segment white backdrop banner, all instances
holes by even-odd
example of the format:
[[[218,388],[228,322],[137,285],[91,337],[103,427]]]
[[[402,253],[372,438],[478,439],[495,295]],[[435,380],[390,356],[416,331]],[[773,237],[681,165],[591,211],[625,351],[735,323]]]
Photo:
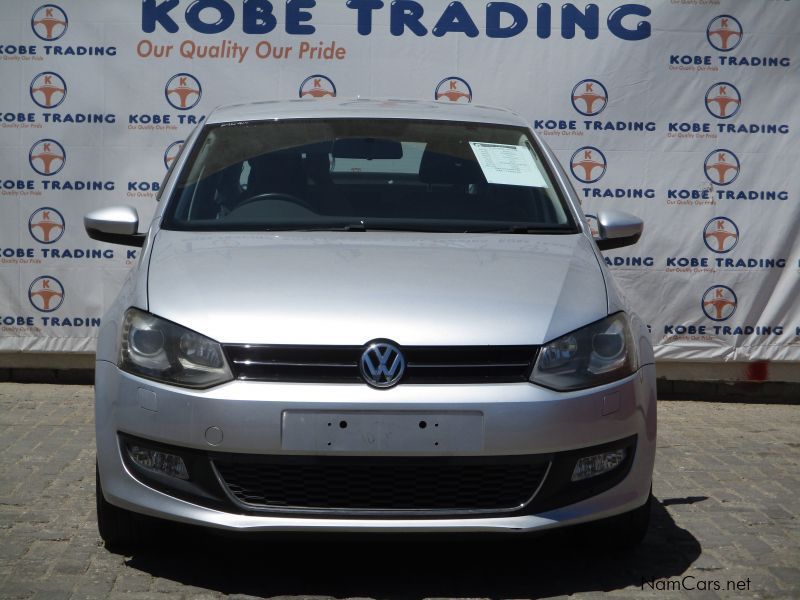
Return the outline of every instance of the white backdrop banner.
[[[645,219],[645,234],[637,246],[605,253],[606,260],[634,306],[650,325],[659,360],[800,361],[800,175],[797,131],[800,127],[800,3],[790,0],[667,0],[634,3],[613,1],[591,3],[412,0],[65,0],[54,4],[17,0],[3,4],[0,20],[0,351],[92,352],[102,315],[138,257],[139,250],[92,242],[83,231],[82,214],[99,207],[130,203],[148,223],[164,173],[190,131],[216,105],[267,99],[345,97],[417,98],[507,106],[526,117],[566,165],[588,216],[604,207],[626,210]]]

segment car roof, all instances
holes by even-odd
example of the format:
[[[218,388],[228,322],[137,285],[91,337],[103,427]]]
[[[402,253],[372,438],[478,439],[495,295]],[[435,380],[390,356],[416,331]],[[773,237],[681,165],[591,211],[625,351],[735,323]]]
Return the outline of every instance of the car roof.
[[[212,124],[280,119],[325,119],[348,118],[389,119],[415,119],[471,122],[528,127],[528,123],[519,115],[507,109],[482,105],[435,101],[385,99],[341,98],[332,98],[270,101],[227,105],[215,108],[205,121]]]

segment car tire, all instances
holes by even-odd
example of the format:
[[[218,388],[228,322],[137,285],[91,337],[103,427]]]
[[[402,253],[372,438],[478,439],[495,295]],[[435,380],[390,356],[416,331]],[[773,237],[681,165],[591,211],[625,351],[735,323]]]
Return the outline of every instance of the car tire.
[[[98,530],[106,548],[112,551],[122,550],[134,547],[144,542],[146,530],[145,524],[138,519],[136,515],[124,509],[114,506],[105,499],[102,488],[99,475],[99,469],[96,463],[96,507]]]
[[[651,491],[645,504],[634,510],[607,519],[599,523],[605,534],[605,538],[612,549],[621,550],[629,550],[634,548],[642,542],[648,530],[649,526],[653,496]]]

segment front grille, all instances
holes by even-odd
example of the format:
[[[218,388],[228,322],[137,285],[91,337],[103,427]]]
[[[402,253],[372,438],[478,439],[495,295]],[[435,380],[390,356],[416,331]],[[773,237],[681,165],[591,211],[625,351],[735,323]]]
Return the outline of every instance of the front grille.
[[[236,460],[227,455],[214,459],[214,465],[223,484],[235,500],[249,509],[261,510],[332,511],[352,513],[387,512],[447,513],[470,512],[506,512],[521,508],[533,497],[547,472],[550,456],[494,457],[309,457],[301,456],[264,458],[243,456]]]
[[[359,383],[363,381],[359,369],[359,362],[365,347],[355,346],[292,346],[270,345],[225,345],[225,350],[235,377],[242,380],[283,382],[332,383]],[[527,381],[538,347],[534,346],[414,346],[401,348],[407,363],[406,372],[400,383],[414,384],[425,383],[506,383]]]

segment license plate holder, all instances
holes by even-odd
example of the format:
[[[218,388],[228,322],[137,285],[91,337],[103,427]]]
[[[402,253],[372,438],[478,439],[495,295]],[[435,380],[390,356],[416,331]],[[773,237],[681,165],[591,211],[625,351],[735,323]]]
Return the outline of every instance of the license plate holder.
[[[477,411],[425,412],[385,411],[315,411],[287,410],[282,413],[282,449],[289,451],[372,453],[427,453],[482,452],[484,444],[484,431],[483,414]]]

